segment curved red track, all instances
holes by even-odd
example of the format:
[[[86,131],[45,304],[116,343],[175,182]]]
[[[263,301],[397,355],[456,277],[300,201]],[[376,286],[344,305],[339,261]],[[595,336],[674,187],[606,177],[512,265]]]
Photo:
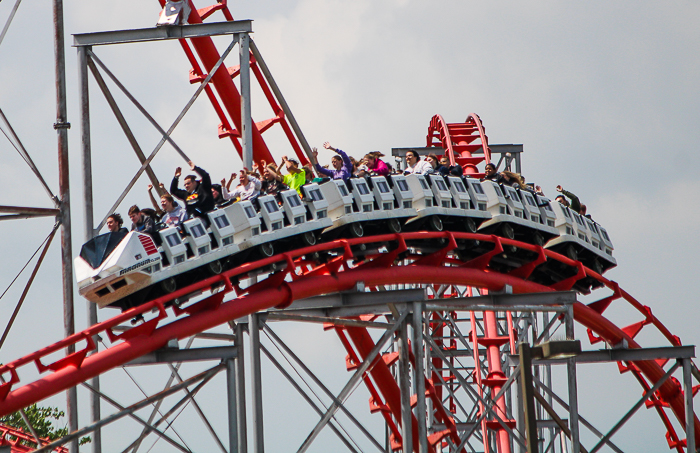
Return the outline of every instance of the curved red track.
[[[600,282],[613,293],[589,305],[578,303],[574,306],[574,318],[588,329],[592,342],[603,340],[613,346],[625,339],[631,349],[641,347],[634,339],[643,327],[655,328],[672,345],[681,345],[679,338],[671,334],[646,306],[642,305],[615,283],[565,257],[537,246],[492,236],[466,233],[433,232],[415,232],[334,241],[300,249],[244,265],[143,305],[83,331],[41,350],[0,367],[0,372],[8,382],[0,386],[0,415],[8,414],[73,386],[163,346],[172,338],[181,339],[255,312],[273,307],[283,307],[295,300],[352,289],[359,280],[370,286],[408,283],[471,286],[496,291],[509,284],[515,293],[543,292],[570,289],[577,279],[588,276]],[[548,287],[526,280],[535,267],[526,265],[507,273],[495,272],[487,266],[494,251],[465,263],[454,258],[450,251],[457,246],[457,240],[476,240],[495,243],[495,252],[509,245],[537,252],[539,263],[543,256],[578,268],[578,275]],[[661,405],[668,404],[681,426],[685,426],[683,391],[677,380],[667,380],[652,399],[668,432],[669,445],[682,452],[682,444]],[[643,320],[626,327],[619,327],[603,316],[605,309],[615,301],[627,303],[642,315]],[[663,366],[655,361],[632,362],[625,370],[632,371],[645,389],[653,386],[665,373]],[[183,310],[165,307],[166,302],[196,290],[205,290],[222,282],[224,286],[221,291]],[[429,255],[409,255],[410,264],[397,266],[397,255],[408,253],[406,241],[443,241],[445,247]],[[274,263],[285,268],[272,274],[265,280],[247,288],[240,288],[237,283],[239,278],[253,271],[268,267]],[[389,244],[391,251],[366,256],[359,264],[354,264],[353,247],[362,244]],[[141,313],[148,314],[154,307],[158,313],[156,317],[124,333],[116,334],[113,328]],[[43,363],[42,358],[75,343],[79,352],[50,364]],[[21,382],[21,370],[32,362],[43,375],[39,380],[16,387]],[[100,333],[106,334],[112,344],[108,349],[86,356],[95,346],[90,337]],[[307,261],[305,257],[312,253],[334,251],[338,256],[322,264]],[[696,437],[700,436],[700,421],[695,417]],[[235,296],[223,303],[225,295]]]
[[[488,138],[485,133],[485,129],[479,116],[475,113],[470,113],[463,123],[447,123],[441,115],[434,115],[429,124],[426,147],[441,147],[445,150],[445,154],[450,161],[450,165],[460,164],[464,169],[465,174],[480,175],[476,165],[482,162],[490,163],[490,150],[488,144]],[[483,148],[483,155],[472,156],[474,152]]]

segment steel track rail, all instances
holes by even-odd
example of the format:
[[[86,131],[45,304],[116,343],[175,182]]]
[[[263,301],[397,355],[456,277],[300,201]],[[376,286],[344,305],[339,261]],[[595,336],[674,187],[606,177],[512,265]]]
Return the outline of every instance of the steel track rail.
[[[166,345],[169,340],[186,338],[227,322],[269,308],[286,306],[295,300],[352,289],[359,280],[370,286],[406,283],[461,285],[497,291],[508,285],[514,293],[544,292],[570,289],[579,278],[588,277],[597,280],[614,293],[588,305],[574,304],[574,318],[589,329],[590,339],[616,345],[625,340],[630,348],[642,347],[633,339],[643,327],[654,327],[673,346],[681,345],[680,339],[671,333],[652,312],[613,282],[565,257],[537,246],[494,236],[467,233],[435,232],[417,232],[373,236],[328,242],[302,248],[246,264],[199,282],[130,310],[40,350],[0,367],[0,376],[9,377],[0,387],[0,415],[6,415],[57,393]],[[495,250],[511,245],[579,269],[577,275],[549,287],[526,280],[529,273],[518,272],[519,268],[507,274],[488,269],[490,251],[466,263],[453,258],[450,253],[457,245],[456,240],[473,240],[495,243]],[[681,425],[685,426],[682,388],[677,381],[668,380],[658,390],[658,400],[668,405]],[[625,301],[643,316],[643,321],[621,328],[602,314],[614,300]],[[665,372],[663,366],[655,361],[639,361],[630,365],[643,387],[651,387],[662,378]],[[196,291],[205,291],[223,283],[223,290],[183,309],[169,305],[174,299]],[[253,286],[240,288],[238,281],[247,275],[269,269],[271,265],[283,268]],[[390,245],[387,252],[364,256],[362,262],[354,263],[357,256],[353,250],[362,245]],[[153,309],[157,314],[152,319],[123,333],[117,332],[116,327],[140,314],[149,314]],[[443,248],[427,255],[413,255],[415,247],[407,248],[406,243],[434,243],[442,240]],[[70,344],[79,346],[77,352],[48,364],[41,361]],[[112,344],[108,349],[86,356],[96,348],[91,338],[100,333],[106,334]],[[21,369],[33,364],[43,376],[27,384],[20,379]],[[321,252],[335,252],[336,257],[323,264],[314,263],[305,257]],[[669,441],[682,444],[670,422],[657,407],[668,430]],[[394,262],[399,253],[416,258],[414,264],[395,267]],[[696,416],[694,422],[696,437],[700,436],[700,422]]]

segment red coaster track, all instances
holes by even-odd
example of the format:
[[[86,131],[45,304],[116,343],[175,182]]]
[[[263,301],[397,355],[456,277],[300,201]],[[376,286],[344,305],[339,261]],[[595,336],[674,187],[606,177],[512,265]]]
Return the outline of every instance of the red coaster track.
[[[23,453],[35,450],[36,440],[29,434],[21,430],[8,426],[0,424],[0,446],[10,446],[10,453]],[[68,453],[68,449],[63,447],[58,447],[51,451],[58,453]],[[45,438],[40,439],[47,445],[51,440]]]
[[[427,147],[441,147],[445,149],[445,154],[450,160],[450,165],[457,163],[463,167],[466,174],[476,177],[484,176],[477,170],[477,164],[483,162],[490,163],[490,150],[488,146],[488,138],[485,134],[485,129],[478,115],[471,112],[463,123],[448,123],[439,115],[434,115],[430,122],[427,137]],[[473,152],[483,149],[483,155],[474,156]]]
[[[241,96],[233,80],[239,73],[240,67],[227,68],[222,64],[212,78],[210,83],[214,89],[209,86],[205,87],[205,91],[221,122],[218,127],[219,138],[229,138],[242,158],[241,133],[242,128],[241,105]],[[252,122],[253,152],[253,161],[258,162],[264,160],[269,163],[275,160],[272,156],[262,136],[263,133],[275,124],[280,124],[301,165],[307,164],[308,160],[290,126],[278,99],[276,98],[251,50],[250,57],[250,68],[273,112],[274,117],[258,122]],[[190,83],[201,83],[219,60],[220,55],[211,37],[201,37],[189,40],[181,39],[179,41],[192,67],[190,71]],[[227,21],[232,21],[233,17],[228,8],[226,0],[222,0],[211,6],[196,10],[192,1],[188,0],[191,10],[188,20],[190,24],[201,23],[215,12],[221,10]],[[162,8],[165,4],[166,0],[159,0]],[[199,56],[199,62],[195,56]]]
[[[493,236],[465,233],[437,232],[415,232],[340,240],[299,249],[243,265],[145,304],[94,326],[50,346],[0,367],[0,374],[11,379],[0,386],[0,415],[8,414],[162,347],[171,339],[182,339],[249,314],[274,307],[283,308],[295,300],[353,289],[358,281],[369,287],[402,283],[459,285],[498,291],[509,285],[516,294],[568,290],[585,275],[601,283],[613,293],[587,306],[577,302],[574,307],[574,319],[589,329],[591,342],[604,341],[614,346],[625,340],[631,349],[642,347],[634,339],[643,328],[653,328],[675,347],[682,343],[652,313],[651,309],[641,304],[616,284],[575,261],[537,246]],[[685,426],[683,391],[677,380],[666,380],[651,400],[667,430],[669,446],[683,452],[684,441],[679,438],[664,407],[669,407],[681,426]],[[398,385],[392,376],[386,373],[384,360],[379,359],[370,372],[377,387],[370,390],[377,406],[396,417],[400,408],[396,399]],[[577,268],[578,273],[549,287],[526,280],[543,259],[555,261]],[[489,267],[491,258],[511,246],[535,252],[537,259],[505,274]],[[631,371],[646,391],[664,376],[663,362],[640,361],[627,364],[621,371]],[[612,302],[628,304],[642,315],[642,321],[620,328],[602,314]],[[453,252],[461,241],[475,241],[494,244],[494,249],[468,261],[460,261]],[[350,359],[359,362],[374,345],[365,328],[344,328],[360,355]],[[176,297],[218,286],[220,291],[183,309],[165,305]],[[249,273],[269,268],[273,264],[282,270],[270,274],[268,278],[243,289],[238,282]],[[148,315],[154,308],[158,314],[144,323],[121,334],[115,333],[114,327],[140,314]],[[78,352],[49,364],[42,362],[49,354],[65,348],[69,344],[75,344]],[[103,333],[112,342],[108,349],[87,356],[95,347],[91,336]],[[33,363],[43,376],[32,383],[23,383],[21,369]],[[415,244],[434,244],[441,240],[442,248],[427,254],[414,254]],[[364,244],[369,251],[379,245],[388,247],[385,252],[358,255],[352,251]],[[448,414],[440,414],[447,428],[442,436],[453,436],[457,433]],[[321,264],[306,258],[317,253],[329,253],[332,258]],[[506,430],[491,423],[488,427],[497,430],[499,436],[507,436]],[[400,445],[400,432],[393,426],[395,443]],[[700,435],[700,421],[695,417],[695,436]],[[426,378],[428,391],[434,383]],[[490,376],[495,370],[489,362]],[[406,246],[406,240],[412,244],[411,249]]]

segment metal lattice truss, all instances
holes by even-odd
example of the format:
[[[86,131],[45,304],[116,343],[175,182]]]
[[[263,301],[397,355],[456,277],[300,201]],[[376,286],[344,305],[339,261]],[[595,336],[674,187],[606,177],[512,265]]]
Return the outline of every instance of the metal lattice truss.
[[[167,366],[171,374],[162,391],[125,407],[106,394],[83,384],[114,409],[114,413],[38,451],[46,451],[128,416],[144,427],[123,452],[136,452],[148,438],[155,436],[181,452],[193,451],[176,431],[176,420],[186,405],[194,406],[206,431],[221,451],[247,451],[249,434],[253,437],[252,451],[261,451],[266,430],[276,430],[263,421],[261,359],[269,362],[320,418],[297,451],[307,451],[325,428],[332,431],[338,443],[337,451],[438,451],[443,452],[526,451],[520,382],[521,370],[515,346],[519,341],[539,343],[561,332],[570,337],[576,293],[564,292],[527,294],[485,293],[483,288],[449,285],[384,285],[369,288],[360,283],[348,291],[294,301],[288,308],[266,310],[231,322],[231,334],[202,333],[189,338],[182,350],[175,344],[132,361],[124,366]],[[577,412],[576,363],[676,359],[665,373],[667,379],[684,364],[690,370],[692,346],[649,349],[626,349],[583,352],[577,359],[540,361],[534,367],[538,438],[541,452],[569,452],[579,436],[579,423],[598,440],[589,450],[580,445],[580,451],[594,452],[604,447],[616,452],[624,451],[610,439],[666,380],[658,382],[606,433]],[[349,353],[345,361],[350,376],[340,392],[333,393],[278,333],[275,326],[282,322],[315,323],[321,336],[335,332]],[[198,391],[219,372],[226,371],[229,421],[228,443],[208,421],[206,405],[196,399]],[[363,386],[369,394],[370,424],[365,414],[354,414],[345,404]],[[179,376],[180,363],[192,361],[218,361],[222,362],[188,378]],[[568,386],[552,380],[551,367],[562,364],[568,368]],[[246,404],[245,354],[250,353],[250,403]],[[192,348],[196,340],[221,340],[232,345]],[[381,420],[388,436],[384,439],[376,437],[376,424]],[[494,372],[494,357],[489,348],[498,345],[497,361],[502,373]],[[160,406],[166,397],[180,393],[171,407]],[[246,419],[246,405],[253,406],[253,420]],[[496,332],[489,332],[489,322],[495,323]],[[152,407],[145,416],[136,414],[148,407]],[[394,397],[399,399],[398,407],[392,407]]]

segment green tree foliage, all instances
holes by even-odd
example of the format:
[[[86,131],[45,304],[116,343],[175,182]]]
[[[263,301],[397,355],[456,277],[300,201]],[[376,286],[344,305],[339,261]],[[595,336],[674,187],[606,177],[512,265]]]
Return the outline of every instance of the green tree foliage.
[[[24,410],[32,426],[39,437],[54,440],[66,436],[68,433],[67,427],[57,428],[54,424],[59,422],[65,415],[64,411],[60,411],[57,407],[42,407],[34,404],[24,409]],[[6,416],[0,417],[0,423],[9,426],[20,429],[29,434],[30,431],[18,411]],[[85,437],[80,440],[80,446],[91,441],[90,437]]]

